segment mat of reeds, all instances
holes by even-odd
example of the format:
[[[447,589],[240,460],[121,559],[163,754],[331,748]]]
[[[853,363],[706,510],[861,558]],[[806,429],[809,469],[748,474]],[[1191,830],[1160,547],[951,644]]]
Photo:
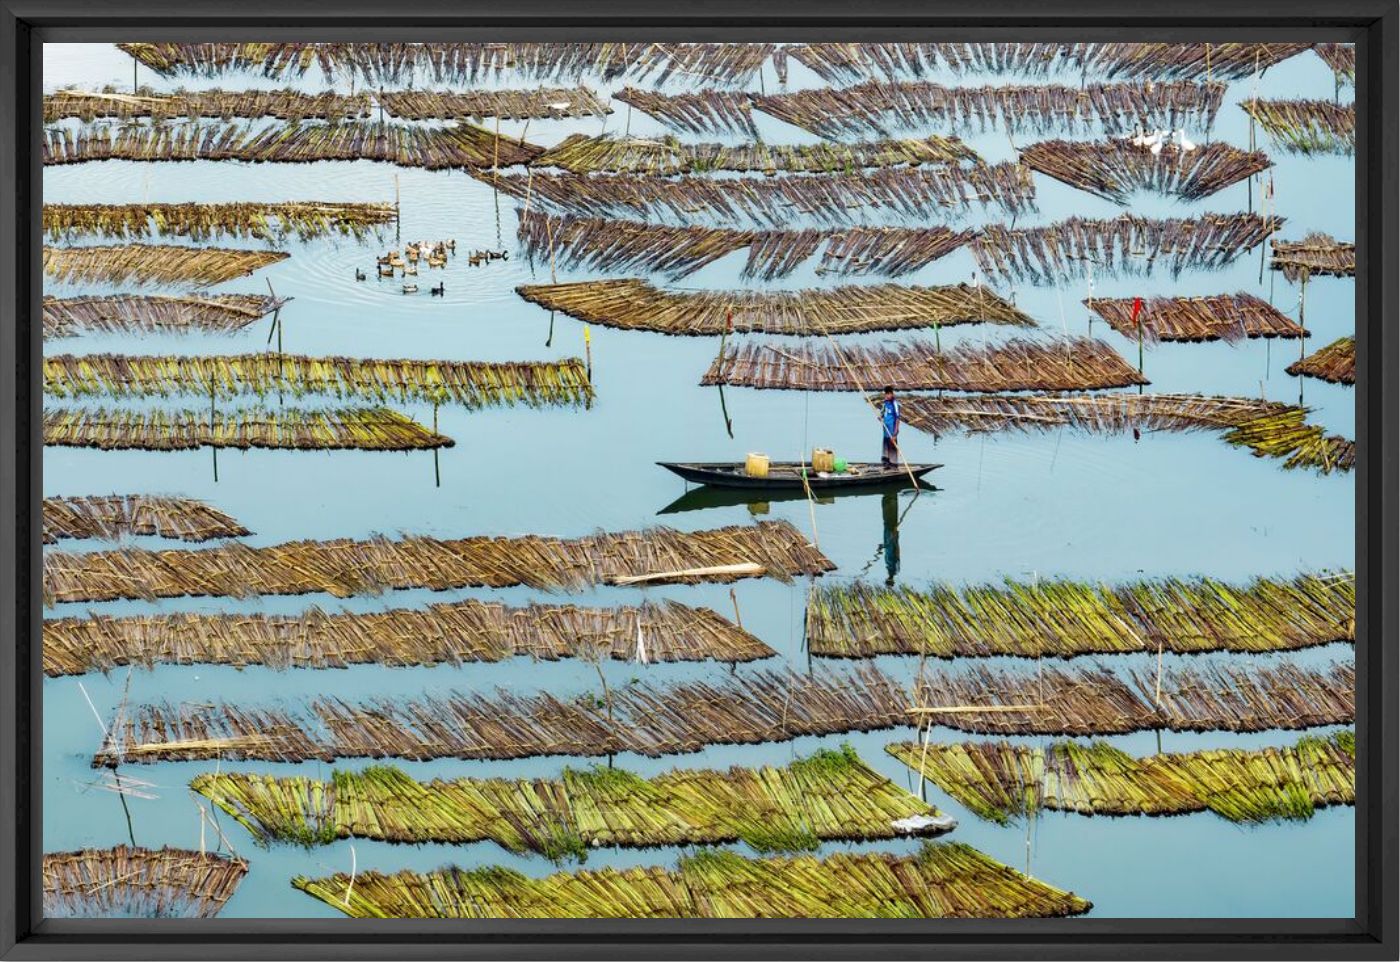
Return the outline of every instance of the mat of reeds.
[[[751,106],[752,94],[712,89],[674,93],[648,91],[628,86],[613,94],[613,98],[654,118],[671,129],[693,134],[742,133],[756,140],[759,134],[753,122]]]
[[[254,163],[306,163],[335,160],[371,160],[430,170],[485,168],[526,164],[543,149],[462,121],[448,126],[354,121],[329,125],[291,121],[277,126],[260,123],[211,123],[105,126],[47,128],[41,146],[45,166],[108,160],[153,161],[240,161]]]
[[[1113,219],[1093,220],[1076,217],[1044,226],[1019,228],[991,224],[974,235],[969,246],[986,277],[1051,286],[1070,278],[1150,274],[1160,266],[1174,278],[1184,270],[1213,270],[1225,267],[1249,249],[1256,247],[1283,225],[1282,217],[1265,218],[1253,213],[1205,214],[1195,218],[1147,218],[1126,214]]]
[[[90,333],[115,334],[187,333],[194,331],[219,334],[234,334],[252,325],[275,309],[280,301],[268,295],[252,294],[210,294],[201,296],[139,295],[88,296],[64,298],[45,296],[43,304],[43,333],[46,338],[71,337]]]
[[[594,395],[585,364],[580,358],[534,362],[494,362],[328,357],[267,353],[236,355],[50,355],[44,359],[44,389],[47,394],[66,399],[96,397],[162,397],[188,395],[231,397],[250,394],[264,397],[282,392],[298,397],[309,394],[329,394],[341,399],[453,402],[471,409],[508,405],[543,406],[588,404]]]
[[[1328,100],[1260,100],[1252,98],[1240,103],[1240,107],[1261,126],[1277,149],[1304,155],[1325,154],[1353,155],[1355,151],[1356,131],[1355,104],[1338,104]]]
[[[247,873],[248,863],[243,859],[167,847],[158,850],[120,845],[112,848],[46,853],[42,866],[43,914],[47,917],[93,918],[212,918],[219,913]]]
[[[233,203],[47,204],[43,206],[43,230],[54,243],[92,236],[125,240],[177,236],[200,242],[225,238],[251,238],[280,244],[290,237],[303,241],[330,235],[364,240],[396,219],[395,206],[387,204],[304,201],[277,203],[237,202]]]
[[[1261,399],[1172,394],[1121,394],[1090,396],[905,397],[901,402],[904,420],[913,427],[935,434],[956,430],[971,432],[1050,430],[1063,426],[1094,433],[1218,430],[1228,443],[1249,448],[1256,456],[1282,459],[1286,468],[1309,467],[1326,473],[1352,470],[1355,458],[1355,442],[1325,432],[1322,426],[1306,423],[1308,409]]]
[[[329,696],[295,704],[253,707],[220,703],[155,703],[133,706],[111,720],[92,766],[223,759],[294,763],[351,758],[504,760],[554,755],[596,758],[628,751],[650,757],[697,752],[710,745],[778,743],[798,738],[931,725],[977,734],[1095,736],[1150,730],[1254,732],[1348,724],[1354,720],[1355,667],[1348,661],[1310,668],[1287,663],[1254,667],[1209,663],[1156,671],[1145,665],[1122,676],[1105,668],[990,669],[984,665],[948,670],[925,668],[913,688],[865,663],[848,672],[757,671],[720,680],[661,684],[637,683],[562,697],[552,692],[499,688],[494,693],[458,691],[350,702]]]
[[[366,613],[328,613],[315,606],[299,615],[186,613],[51,619],[43,624],[43,670],[53,677],[139,666],[213,664],[245,667],[328,669],[367,664],[397,667],[455,665],[520,657],[551,661],[563,658],[610,659],[638,663],[715,660],[734,663],[771,657],[776,653],[759,639],[707,608],[696,608],[669,601],[632,607],[588,608],[569,605],[504,606],[498,603],[470,600],[412,609],[398,608]]]
[[[898,390],[931,389],[978,392],[1035,390],[1076,391],[1150,383],[1104,342],[1088,337],[1045,341],[1013,339],[985,347],[967,342],[943,351],[932,341],[914,338],[896,347],[839,346],[825,342],[788,345],[749,342],[727,351],[713,362],[699,383],[706,386],[722,384],[767,389],[837,391],[870,391],[889,384]]]
[[[933,135],[924,138],[892,139],[841,144],[771,144],[760,141],[737,145],[684,142],[672,136],[651,139],[575,133],[530,161],[534,167],[555,167],[581,174],[626,172],[662,176],[721,171],[749,173],[839,173],[859,169],[935,163],[979,162],[979,156],[956,137]]]
[[[1355,338],[1348,335],[1335,341],[1302,359],[1288,366],[1287,373],[1296,376],[1309,376],[1333,383],[1355,385]]]
[[[573,539],[546,536],[388,539],[303,541],[256,547],[233,543],[197,550],[156,552],[130,548],[107,552],[71,553],[51,551],[45,554],[45,591],[52,601],[89,601],[193,595],[235,597],[325,592],[338,597],[379,593],[389,589],[529,586],[541,590],[579,590],[599,584],[695,584],[764,576],[782,580],[834,570],[834,565],[787,521],[776,521],[687,532],[664,528],[600,533]]]
[[[1058,579],[967,585],[940,583],[925,589],[880,587],[860,582],[816,586],[809,592],[805,635],[811,655],[859,659],[899,653],[943,658],[1016,656],[1031,658],[1162,651],[1184,654],[1214,651],[1268,652],[1355,641],[1355,575],[1346,572],[1335,574],[1302,574],[1288,580],[1261,578],[1237,585],[1209,578],[1162,578],[1111,585]]]
[[[385,408],[345,408],[333,410],[267,409],[255,408],[211,413],[207,410],[138,410],[48,407],[44,410],[44,442],[45,446],[85,447],[107,450],[177,451],[201,448],[406,451],[450,447],[456,443],[398,412]]]
[[[1312,48],[1318,55],[1332,70],[1337,79],[1338,84],[1346,83],[1354,85],[1356,70],[1356,53],[1354,44],[1344,43],[1315,43]]]
[[[742,277],[769,280],[787,276],[822,249],[818,272],[896,276],[916,271],[968,243],[975,235],[970,231],[954,231],[946,227],[867,227],[748,230],[720,227],[663,225],[637,221],[553,216],[536,210],[520,210],[518,236],[529,262],[606,271],[643,270],[664,273],[677,280],[737,251],[747,249],[747,259],[740,273]]]
[[[331,771],[329,780],[236,773],[198,775],[189,785],[247,828],[259,843],[288,842],[312,847],[351,837],[393,842],[463,844],[491,840],[517,854],[537,853],[553,860],[585,861],[590,850],[599,846],[644,847],[742,842],[759,853],[812,851],[827,841],[866,841],[943,833],[936,825],[901,832],[897,822],[937,818],[938,812],[866,765],[848,745],[836,750],[824,749],[780,767],[673,770],[648,779],[619,767],[564,768],[561,778],[416,780],[399,768],[386,766]]]
[[[1222,340],[1233,343],[1249,338],[1300,338],[1309,336],[1309,332],[1265,300],[1249,293],[1186,297],[1156,296],[1144,299],[1134,320],[1134,305],[1138,298],[1090,298],[1083,301],[1086,307],[1102,318],[1118,333],[1135,340],[1140,334],[1145,342],[1198,342]]]
[[[515,289],[521,297],[546,309],[561,311],[582,321],[616,328],[689,336],[719,336],[729,332],[803,336],[816,336],[987,323],[1025,327],[1035,327],[1035,321],[993,292],[966,284],[931,287],[868,285],[788,291],[700,291],[660,289],[641,279],[614,279],[555,284],[523,285]]]
[[[183,285],[203,287],[250,275],[257,270],[287,258],[287,252],[132,244],[127,246],[43,247],[43,268],[48,277],[62,283],[85,284]]]
[[[202,501],[187,498],[148,495],[46,497],[42,505],[43,539],[46,544],[62,539],[97,539],[115,541],[134,536],[149,536],[195,542],[244,536],[252,533],[232,517]]]
[[[1121,138],[1097,142],[1085,142],[1058,140],[1035,143],[1020,150],[1020,161],[1030,168],[1069,185],[1126,206],[1135,192],[1148,191],[1169,195],[1185,200],[1198,200],[1241,182],[1273,165],[1263,151],[1246,152],[1220,140],[1203,146],[1193,144],[1190,150],[1172,142],[1154,151]]]
[[[1104,42],[1076,44],[1075,57],[1084,71],[1104,74],[1109,77],[1139,77],[1162,80],[1187,78],[1241,80],[1261,73],[1269,67],[1311,49],[1312,44],[1304,42]]]
[[[1328,736],[1307,736],[1290,746],[1251,749],[1215,749],[1134,757],[1108,743],[1055,742],[1045,747],[1007,742],[895,743],[886,750],[980,817],[1001,824],[1046,809],[1092,815],[1178,815],[1210,811],[1233,822],[1255,824],[1274,821],[1310,819],[1319,807],[1355,804],[1355,741],[1351,730]]]
[[[123,43],[117,46],[154,71],[167,76],[178,74],[211,77],[230,72],[254,72],[273,79],[297,79],[316,66],[327,81],[357,76],[367,83],[409,84],[421,78],[443,83],[475,83],[514,74],[540,80],[577,80],[587,75],[607,80],[623,76],[660,85],[678,74],[693,82],[744,85],[751,82],[776,48],[770,43],[579,42],[476,42],[312,43],[301,42]]]
[[[528,206],[541,205],[555,212],[592,217],[663,217],[675,223],[734,223],[745,220],[771,228],[789,227],[797,215],[828,225],[856,223],[873,212],[914,220],[933,218],[948,220],[964,217],[978,204],[984,210],[994,206],[1012,215],[1034,210],[1035,187],[1029,168],[1013,163],[885,168],[866,172],[756,178],[751,177],[719,178],[703,175],[665,178],[644,174],[587,175],[536,171],[502,174],[483,171],[476,176]]]
[[[1356,272],[1356,255],[1354,243],[1341,242],[1323,232],[1311,232],[1299,241],[1271,241],[1270,268],[1281,271],[1289,282],[1295,283],[1316,276],[1354,277]]]
[[[426,874],[403,871],[393,875],[372,871],[313,879],[297,876],[293,886],[354,918],[1024,918],[1080,915],[1093,908],[1089,901],[1022,874],[961,843],[926,843],[916,854],[840,853],[823,858],[747,858],[730,851],[706,850],[683,856],[674,870],[658,866],[561,873],[540,879],[498,865],[471,869],[448,867]]]
[[[871,81],[844,88],[834,87],[752,96],[753,108],[823,137],[888,136],[894,131],[925,128],[934,123],[962,131],[1001,128],[1010,133],[1074,133],[1098,129],[1106,133],[1129,133],[1135,129],[1186,128],[1210,130],[1222,101],[1225,84],[1184,82],[1123,84],[991,86],[951,86],[925,81]]]
[[[372,103],[367,93],[347,94],[331,91],[309,92],[291,89],[269,90],[178,89],[169,93],[157,92],[146,86],[139,87],[134,94],[106,85],[101,90],[61,89],[43,96],[44,124],[72,118],[90,122],[97,119],[131,120],[137,118],[148,118],[157,123],[173,118],[247,118],[272,117],[284,120],[321,120],[336,122],[370,116]]]
[[[591,90],[582,86],[573,88],[555,88],[453,91],[411,90],[379,91],[374,98],[390,115],[405,120],[460,119],[482,119],[490,117],[512,120],[539,118],[567,118],[602,117],[612,112],[612,108]]]

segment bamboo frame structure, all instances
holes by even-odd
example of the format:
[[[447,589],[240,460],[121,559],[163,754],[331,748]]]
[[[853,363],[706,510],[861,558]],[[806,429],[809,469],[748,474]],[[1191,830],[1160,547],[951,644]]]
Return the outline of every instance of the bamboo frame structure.
[[[915,168],[897,167],[850,174],[841,173],[765,178],[718,178],[702,175],[664,178],[646,174],[590,175],[531,171],[496,175],[484,171],[475,175],[524,204],[539,204],[560,213],[589,217],[663,217],[675,223],[712,223],[715,217],[728,224],[743,219],[771,228],[788,227],[796,214],[824,224],[849,224],[874,211],[909,219],[951,219],[966,216],[976,203],[985,209],[993,205],[1012,215],[1034,210],[1035,186],[1029,168],[1015,163],[966,165],[941,164]]]
[[[272,117],[283,120],[321,120],[336,122],[370,116],[372,105],[369,95],[363,92],[349,95],[332,91],[308,92],[287,88],[279,90],[189,90],[179,89],[170,93],[159,93],[148,87],[138,87],[135,93],[120,91],[109,85],[100,90],[61,89],[43,96],[44,124],[72,118],[88,122],[99,119],[129,120],[148,117],[156,124],[172,118],[247,118]]]
[[[471,600],[412,609],[395,608],[373,613],[327,613],[316,607],[297,615],[175,613],[159,615],[49,619],[44,624],[44,671],[53,678],[129,666],[215,664],[245,667],[328,669],[367,663],[397,667],[492,662],[514,657],[548,660],[601,657],[636,663],[717,660],[731,663],[769,658],[776,653],[754,636],[710,610],[669,601],[617,608],[583,608],[571,605],[537,605],[513,608],[496,603]]]
[[[741,249],[749,252],[740,276],[771,280],[788,275],[825,245],[818,270],[842,274],[877,274],[896,276],[916,271],[968,243],[975,236],[969,231],[954,231],[946,227],[863,227],[778,230],[741,230],[730,228],[665,225],[634,221],[553,216],[536,210],[519,212],[518,236],[531,265],[538,259],[597,270],[643,270],[661,272],[676,280]]]
[[[1288,366],[1287,373],[1296,376],[1309,376],[1332,383],[1354,385],[1356,376],[1355,357],[1355,338],[1350,336],[1340,338],[1306,357]]]
[[[276,43],[216,42],[212,43],[124,43],[117,46],[158,74],[211,77],[234,71],[253,71],[270,78],[299,78],[316,65],[328,81],[343,75],[358,76],[368,83],[409,83],[424,76],[438,83],[472,83],[510,73],[540,80],[576,80],[586,75],[606,79],[623,76],[660,85],[678,74],[694,81],[741,86],[750,83],[775,49],[768,43],[546,42],[325,43],[284,42]]]
[[[248,829],[259,843],[290,842],[310,847],[352,837],[403,843],[463,844],[491,840],[517,854],[537,853],[553,860],[585,860],[590,849],[600,846],[645,847],[743,842],[759,853],[812,851],[826,841],[866,841],[942,833],[935,810],[866,765],[848,745],[836,750],[821,750],[782,767],[675,770],[647,779],[621,768],[564,769],[561,778],[464,778],[418,782],[399,768],[378,765],[360,771],[334,770],[327,782],[300,776],[280,778],[248,773],[201,774],[189,786]],[[906,819],[924,823],[922,830],[901,831],[897,824]]]
[[[47,917],[81,917],[109,919],[118,917],[171,918],[212,918],[218,914],[249,870],[247,861],[215,854],[166,847],[158,850],[119,845],[114,848],[48,853],[43,857],[43,913]]]
[[[544,149],[461,121],[449,126],[426,126],[410,123],[352,122],[327,125],[291,121],[284,124],[233,123],[175,124],[85,127],[77,131],[67,127],[46,129],[41,145],[44,165],[59,165],[108,160],[155,161],[240,161],[254,163],[308,163],[333,160],[371,160],[430,170],[486,168],[527,164]]]
[[[673,137],[647,139],[574,133],[529,161],[534,167],[556,167],[578,174],[611,173],[638,173],[657,176],[723,171],[747,173],[841,173],[859,169],[939,163],[979,162],[978,155],[957,138],[934,135],[921,138],[891,139],[843,144],[776,145],[758,141],[733,146],[716,143],[689,143]]]
[[[1304,155],[1325,154],[1354,155],[1356,141],[1356,119],[1354,103],[1342,105],[1326,100],[1266,100],[1250,99],[1240,103],[1240,107],[1263,128],[1277,149]]]
[[[1154,151],[1126,140],[1116,139],[1099,142],[1046,141],[1029,145],[1020,151],[1020,163],[1063,183],[1126,206],[1134,191],[1150,191],[1175,196],[1183,200],[1199,200],[1268,169],[1273,164],[1262,151],[1246,152],[1220,140],[1188,150],[1170,143]]]
[[[901,401],[906,423],[936,435],[953,429],[971,432],[1047,430],[1064,426],[1095,433],[1218,430],[1228,443],[1249,448],[1256,456],[1283,459],[1285,468],[1310,467],[1326,473],[1351,470],[1355,460],[1355,442],[1335,435],[1326,435],[1322,426],[1306,424],[1307,409],[1259,399],[1173,394],[1116,394],[1082,397],[1046,396],[939,397],[907,397]]]
[[[1180,82],[1170,83],[1092,84],[1081,88],[1061,85],[994,86],[950,86],[924,81],[869,81],[851,87],[813,89],[752,97],[753,108],[821,136],[837,138],[854,135],[889,136],[892,131],[924,128],[932,124],[943,124],[960,131],[999,127],[1011,133],[1073,133],[1097,128],[1108,134],[1129,133],[1136,129],[1189,127],[1210,130],[1223,99],[1225,84]]]
[[[1134,304],[1137,298],[1088,298],[1082,303],[1124,337],[1137,338],[1140,334],[1147,343],[1170,342],[1198,342],[1222,340],[1233,343],[1248,338],[1302,338],[1310,336],[1308,331],[1265,300],[1249,293],[1241,292],[1233,295],[1226,294],[1195,297],[1152,297],[1143,300],[1142,306],[1134,319]]]
[[[187,498],[143,495],[110,495],[112,496],[48,497],[42,503],[43,541],[47,544],[63,539],[97,539],[115,541],[132,536],[150,536],[195,542],[245,536],[252,533],[232,517],[204,502]]]
[[[43,230],[54,243],[89,236],[127,240],[161,236],[178,236],[201,242],[228,237],[256,239],[280,244],[291,234],[302,242],[331,234],[362,241],[396,219],[396,208],[390,204],[305,201],[280,203],[81,204],[44,204],[43,209]]]
[[[247,294],[209,294],[200,296],[140,295],[91,296],[64,298],[45,296],[43,304],[43,333],[45,338],[62,338],[90,333],[113,334],[186,333],[196,331],[217,334],[234,334],[247,328],[275,310],[281,302],[269,295]]]
[[[1167,42],[1106,42],[1081,44],[1076,57],[1086,72],[1102,72],[1109,77],[1149,77],[1155,80],[1190,78],[1242,80],[1312,48],[1313,44],[1304,42],[1226,43],[1199,42],[1189,43]]]
[[[1271,241],[1270,269],[1281,271],[1290,283],[1304,282],[1312,276],[1354,277],[1356,272],[1355,243],[1340,242],[1325,233],[1311,232],[1300,241]]]
[[[939,787],[981,818],[1003,824],[1042,810],[1071,811],[1086,815],[1178,815],[1209,811],[1234,822],[1255,824],[1279,820],[1307,820],[1321,807],[1355,804],[1355,742],[1351,730],[1325,737],[1308,735],[1292,745],[1257,749],[1218,749],[1134,757],[1104,741],[1086,745],[1064,740],[1045,747],[1004,742],[930,743],[897,743],[886,747],[890,754]]]
[[[906,287],[887,284],[849,286],[792,291],[691,291],[658,289],[642,279],[613,279],[554,284],[525,285],[515,288],[520,297],[551,311],[561,311],[584,322],[627,330],[640,330],[680,336],[722,336],[727,332],[803,336],[819,336],[985,323],[1034,328],[1034,320],[994,293],[966,284],[931,287]]]
[[[84,553],[46,552],[44,580],[46,595],[52,602],[191,596],[195,595],[235,597],[325,592],[338,597],[378,593],[389,589],[529,586],[541,590],[577,590],[604,583],[690,584],[728,582],[748,577],[772,577],[784,581],[799,575],[816,576],[835,567],[787,521],[682,532],[664,528],[596,534],[572,539],[541,536],[503,537],[480,536],[448,540],[425,537],[368,540],[300,541],[262,547],[230,544],[199,550],[153,552],[136,549]]]
[[[43,247],[43,267],[46,275],[57,282],[79,284],[186,285],[204,287],[250,275],[255,271],[283,260],[289,256],[286,252],[156,245],[131,244],[125,246]]]
[[[408,120],[499,118],[509,120],[602,117],[612,112],[612,108],[589,88],[580,86],[572,88],[541,88],[526,90],[494,90],[438,91],[414,90],[381,91],[376,94],[375,100],[392,116]]]
[[[1103,736],[1150,730],[1252,732],[1348,724],[1354,720],[1355,668],[1349,661],[1303,668],[1292,663],[1246,668],[1210,663],[1159,672],[1132,670],[1126,678],[1104,668],[995,670],[980,665],[960,670],[922,672],[913,691],[866,663],[844,673],[759,671],[722,681],[651,685],[643,683],[565,700],[550,692],[525,693],[500,687],[495,693],[455,692],[350,703],[330,696],[293,706],[249,707],[217,703],[156,703],[134,706],[112,720],[92,766],[220,759],[292,763],[362,757],[425,760],[444,758],[504,760],[552,755],[598,757],[627,751],[650,757],[696,752],[710,745],[781,742],[803,737],[907,727],[925,723],[977,734]]]
[[[563,405],[584,406],[592,401],[593,391],[583,359],[529,362],[502,362],[323,357],[264,352],[240,355],[48,355],[44,360],[44,392],[58,398],[206,396],[231,397],[249,394],[265,397],[282,391],[298,397],[309,394],[329,394],[341,399],[453,402],[470,409],[510,405],[540,406]]]
[[[747,93],[708,89],[675,93],[661,93],[628,86],[613,94],[613,98],[654,118],[671,129],[693,134],[739,133],[757,140],[758,133],[752,117],[752,95]]]
[[[728,385],[767,389],[835,391],[860,391],[871,385],[890,385],[899,390],[926,389],[984,392],[1033,390],[1078,391],[1150,383],[1104,342],[1091,338],[1070,338],[1044,342],[1016,339],[985,347],[966,343],[945,351],[923,338],[907,341],[896,347],[837,346],[832,342],[779,347],[765,343],[746,343],[717,357],[700,381],[703,386]]]
[[[560,873],[543,879],[530,878],[512,869],[490,866],[471,870],[451,867],[427,874],[362,872],[353,879],[345,873],[321,879],[293,878],[293,886],[355,918],[919,918],[1024,918],[1080,915],[1093,908],[1088,901],[1027,876],[961,843],[927,843],[917,854],[899,856],[881,853],[838,853],[821,860],[810,857],[749,859],[732,852],[707,850],[683,857],[675,870],[653,867]]]
[[[1044,226],[1017,228],[991,224],[976,234],[969,245],[983,273],[990,277],[1049,286],[1073,277],[1152,273],[1160,263],[1175,278],[1185,269],[1210,270],[1226,267],[1247,250],[1260,245],[1283,224],[1282,218],[1241,213],[1237,214],[1205,214],[1193,219],[1170,218],[1154,219],[1125,214],[1110,220],[1092,220],[1075,217]]]
[[[206,410],[134,410],[46,407],[43,424],[45,446],[86,447],[107,450],[177,451],[201,448],[406,451],[451,447],[454,439],[435,432],[400,413],[386,408],[344,408],[335,410],[267,409],[254,408],[212,413]]]
[[[1080,655],[1169,652],[1181,654],[1220,651],[1262,653],[1355,641],[1355,576],[1348,572],[1335,575],[1302,574],[1287,580],[1261,578],[1239,585],[1208,578],[1145,580],[1112,585],[1056,580],[958,586],[943,582],[924,590],[878,587],[859,582],[824,585],[810,591],[806,619],[806,640],[812,656],[860,658],[899,654],[943,658],[1012,656],[1073,658]]]

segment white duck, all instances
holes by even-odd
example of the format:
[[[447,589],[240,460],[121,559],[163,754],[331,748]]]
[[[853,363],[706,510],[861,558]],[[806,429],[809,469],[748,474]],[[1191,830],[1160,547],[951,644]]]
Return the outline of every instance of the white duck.
[[[1197,145],[1188,139],[1184,129],[1179,129],[1176,131],[1178,138],[1178,142],[1181,150],[1188,153],[1196,149]]]

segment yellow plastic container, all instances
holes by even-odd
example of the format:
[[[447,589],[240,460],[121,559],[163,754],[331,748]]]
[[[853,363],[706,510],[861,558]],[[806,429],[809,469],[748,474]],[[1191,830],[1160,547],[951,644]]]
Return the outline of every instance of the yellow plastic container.
[[[748,453],[746,461],[746,473],[749,477],[760,478],[767,478],[769,473],[769,459],[766,454],[758,453]]]
[[[828,449],[814,448],[811,457],[811,466],[814,471],[820,473],[832,473],[835,468],[835,459],[834,452]]]

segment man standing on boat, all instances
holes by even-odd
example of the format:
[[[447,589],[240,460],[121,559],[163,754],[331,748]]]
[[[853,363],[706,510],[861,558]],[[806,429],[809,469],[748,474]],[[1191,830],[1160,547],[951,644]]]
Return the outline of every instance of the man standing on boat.
[[[885,386],[884,397],[879,416],[882,423],[882,451],[881,460],[882,466],[889,467],[894,466],[899,460],[897,441],[902,414],[899,402],[895,398],[893,386]]]

